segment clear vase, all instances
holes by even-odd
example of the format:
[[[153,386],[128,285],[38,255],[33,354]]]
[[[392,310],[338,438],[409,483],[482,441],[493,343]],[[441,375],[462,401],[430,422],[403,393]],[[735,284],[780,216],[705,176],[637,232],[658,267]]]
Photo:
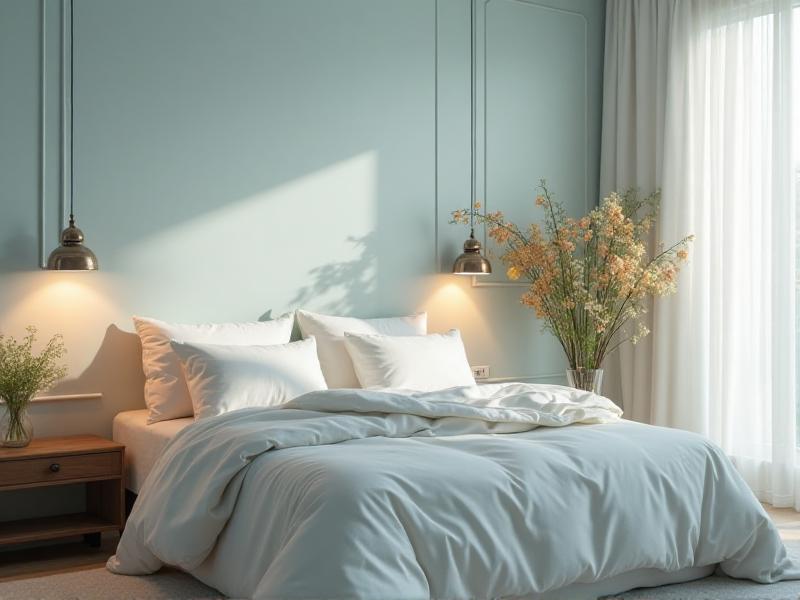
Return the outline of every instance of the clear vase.
[[[0,447],[24,447],[29,444],[33,436],[33,426],[27,411],[27,406],[12,408],[7,404],[3,408],[2,416],[0,419]]]
[[[580,367],[573,369],[567,369],[566,372],[568,385],[571,387],[600,394],[602,389],[603,369],[589,369]]]

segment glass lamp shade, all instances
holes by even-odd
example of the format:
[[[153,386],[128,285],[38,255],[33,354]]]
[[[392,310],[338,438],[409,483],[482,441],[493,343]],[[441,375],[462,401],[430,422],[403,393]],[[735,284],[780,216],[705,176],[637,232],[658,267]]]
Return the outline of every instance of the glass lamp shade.
[[[75,226],[74,218],[70,216],[69,226],[61,232],[61,245],[52,251],[47,262],[47,270],[81,271],[97,270],[98,264],[95,254],[83,244],[84,236],[81,230]]]
[[[453,274],[462,275],[487,275],[492,273],[491,264],[488,259],[481,255],[481,243],[471,235],[464,243],[463,252],[456,259],[453,266]]]

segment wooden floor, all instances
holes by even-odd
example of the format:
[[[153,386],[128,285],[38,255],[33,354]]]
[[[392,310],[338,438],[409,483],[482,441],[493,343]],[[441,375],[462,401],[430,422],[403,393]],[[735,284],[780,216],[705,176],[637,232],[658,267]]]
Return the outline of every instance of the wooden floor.
[[[0,552],[0,583],[13,580],[59,573],[79,571],[104,565],[108,558],[114,554],[119,538],[117,533],[103,533],[100,547],[92,548],[81,540],[70,541],[51,545],[34,547],[23,550],[10,550]]]
[[[108,558],[114,553],[118,540],[118,535],[114,533],[105,533],[100,548],[92,548],[80,541],[27,549],[0,552],[0,582],[59,573],[78,571],[103,566]],[[800,540],[800,514],[791,509],[777,509],[765,507],[779,529],[783,540]]]
[[[765,506],[765,508],[777,526],[780,532],[781,538],[785,540],[800,540],[800,513],[790,508],[786,508],[778,509]]]

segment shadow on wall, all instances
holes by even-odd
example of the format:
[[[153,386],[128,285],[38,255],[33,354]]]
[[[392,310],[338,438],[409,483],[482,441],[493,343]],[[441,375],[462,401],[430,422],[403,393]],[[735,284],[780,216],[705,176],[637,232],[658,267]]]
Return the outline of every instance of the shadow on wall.
[[[36,424],[36,435],[56,435],[63,434],[61,427],[62,419],[81,423],[82,430],[110,435],[112,418],[121,410],[131,410],[145,407],[143,394],[144,386],[144,375],[142,369],[140,340],[136,334],[123,331],[114,325],[107,328],[102,341],[90,364],[77,377],[69,377],[59,382],[44,395],[64,395],[100,392],[103,396],[102,400],[82,400],[78,402],[48,402],[34,403],[31,408]],[[39,425],[42,416],[47,416],[43,429]]]
[[[346,241],[356,249],[358,255],[351,259],[330,263],[312,268],[308,273],[310,283],[300,288],[290,301],[290,305],[299,308],[312,304],[317,309],[339,315],[348,315],[358,310],[363,310],[368,307],[376,292],[376,271],[378,255],[376,245],[376,234],[374,231],[360,237],[348,236]]]
[[[50,394],[80,394],[90,389],[108,395],[118,395],[123,392],[132,396],[132,402],[123,402],[127,404],[143,403],[143,393],[144,378],[141,359],[141,346],[139,338],[136,334],[124,331],[111,324],[106,330],[104,337],[92,361],[79,376],[62,380],[51,389]],[[131,390],[139,390],[139,394],[131,394]]]
[[[349,236],[346,241],[356,249],[356,255],[348,260],[336,261],[313,268],[308,273],[309,283],[298,290],[290,302],[292,307],[312,306],[315,310],[344,315],[376,311],[374,297],[376,290],[375,274],[377,262],[376,233],[372,232],[361,237]],[[110,325],[106,330],[102,341],[90,364],[78,376],[61,380],[49,391],[47,395],[80,394],[89,390],[102,393],[104,398],[113,398],[113,402],[104,401],[102,405],[112,405],[116,408],[106,417],[109,421],[120,407],[136,408],[144,406],[143,392],[144,384],[141,356],[141,344],[138,336],[134,333],[124,331],[115,325]],[[275,317],[270,309],[260,316],[260,320],[269,320]]]
[[[347,236],[346,243],[354,248],[356,255],[350,259],[330,262],[310,269],[307,273],[308,283],[300,287],[289,301],[287,311],[304,308],[336,315],[351,315],[364,317],[375,316],[377,286],[376,275],[378,258],[377,233],[373,231],[363,236]],[[276,310],[269,308],[258,318],[262,321],[274,319]],[[300,337],[296,329],[294,337]]]

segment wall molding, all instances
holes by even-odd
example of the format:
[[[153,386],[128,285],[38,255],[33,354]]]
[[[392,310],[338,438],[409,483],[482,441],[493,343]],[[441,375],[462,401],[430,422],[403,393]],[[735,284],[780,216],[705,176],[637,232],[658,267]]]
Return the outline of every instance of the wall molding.
[[[504,0],[516,4],[520,4],[556,13],[580,18],[583,25],[584,65],[583,76],[585,92],[584,101],[584,191],[585,210],[588,214],[594,204],[589,195],[589,103],[588,95],[589,85],[588,21],[585,15],[579,12],[550,6],[531,0]],[[488,153],[487,141],[488,87],[487,83],[488,77],[488,31],[487,22],[489,5],[499,0],[484,0],[482,25],[483,29],[483,79],[482,83],[483,99],[483,128],[482,132],[483,140],[483,194],[484,210],[488,210],[487,159]],[[527,288],[531,284],[509,280],[493,281],[482,281],[479,277],[472,276],[471,287],[476,288]],[[488,235],[485,225],[483,231],[483,247],[488,249]]]
[[[72,179],[71,164],[72,109],[71,101],[72,87],[72,32],[70,26],[72,15],[70,11],[72,7],[69,0],[61,0],[61,78],[60,82],[61,104],[60,134],[61,144],[61,159],[60,228],[66,225],[72,193],[70,183]]]
[[[103,394],[98,392],[96,393],[58,394],[36,396],[30,401],[38,403],[86,400],[102,400]],[[5,402],[0,398],[0,405]]]
[[[47,252],[46,219],[46,170],[47,166],[46,155],[46,119],[47,89],[46,80],[47,46],[46,42],[47,32],[47,17],[46,6],[47,0],[41,0],[40,5],[40,112],[39,132],[40,136],[39,163],[40,172],[39,191],[40,200],[39,211],[40,228],[39,263],[40,268],[46,268]]]
[[[479,276],[473,275],[471,278],[471,287],[476,288],[528,288],[531,283],[526,283],[508,280],[509,281],[481,281]]]
[[[439,0],[434,0],[434,108],[433,112],[434,122],[434,271],[438,272],[441,268],[439,241],[439,194],[438,194],[439,182],[439,81]]]
[[[48,402],[53,402],[87,400],[102,400],[103,394],[98,392],[96,393],[82,393],[72,394],[50,395],[35,396],[32,401],[37,403]]]
[[[59,175],[60,182],[58,213],[60,217],[58,232],[60,234],[68,219],[69,194],[71,173],[69,169],[69,144],[67,119],[70,115],[70,100],[67,76],[69,68],[71,35],[68,24],[69,5],[67,0],[60,0],[60,62],[59,85]],[[40,109],[39,119],[40,137],[39,160],[39,265],[40,269],[46,269],[48,254],[47,207],[47,115],[48,72],[47,63],[48,0],[40,0]]]
[[[566,372],[559,372],[557,373],[549,373],[538,375],[509,376],[507,377],[498,377],[476,380],[479,383],[500,383],[515,382],[538,381],[546,379],[566,378]]]

